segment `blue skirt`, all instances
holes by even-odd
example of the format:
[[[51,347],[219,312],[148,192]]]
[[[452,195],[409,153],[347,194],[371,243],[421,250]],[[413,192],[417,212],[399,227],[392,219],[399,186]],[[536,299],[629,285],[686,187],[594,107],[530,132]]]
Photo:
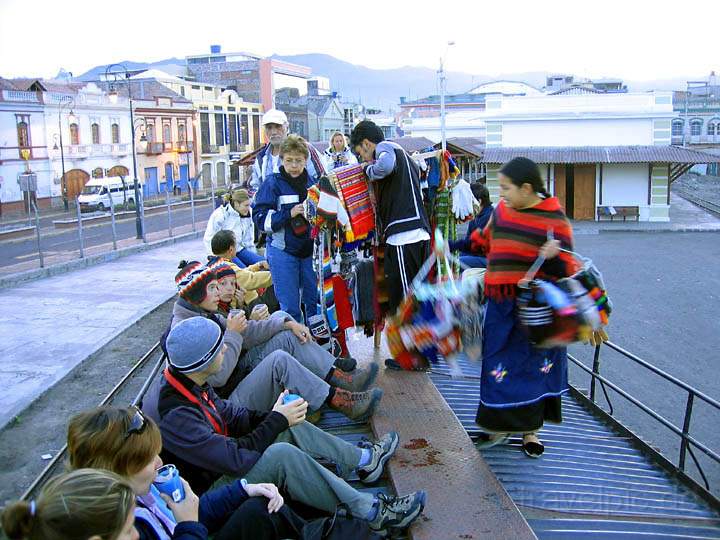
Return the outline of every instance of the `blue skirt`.
[[[511,431],[535,430],[542,426],[543,420],[560,421],[560,396],[568,390],[567,373],[567,348],[537,349],[531,345],[524,330],[518,321],[514,299],[498,302],[489,299],[485,318],[483,336],[483,352],[480,401],[477,419],[480,425],[484,425],[495,431],[501,431],[506,427]],[[494,417],[496,421],[489,421]]]

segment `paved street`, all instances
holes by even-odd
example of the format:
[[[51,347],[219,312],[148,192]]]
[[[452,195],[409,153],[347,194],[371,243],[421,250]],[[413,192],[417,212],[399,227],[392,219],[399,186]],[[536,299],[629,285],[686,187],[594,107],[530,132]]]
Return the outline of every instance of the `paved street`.
[[[720,296],[720,233],[606,233],[597,235],[577,235],[576,240],[577,249],[583,254],[592,258],[604,275],[614,306],[609,329],[610,339],[615,343],[720,401],[720,374],[718,370],[720,350],[720,317],[717,312]],[[606,349],[601,358],[601,372],[677,425],[681,427],[687,394],[613,351]],[[672,461],[677,459],[679,445],[677,437],[641,411],[627,405],[622,397],[614,394],[611,399],[622,420],[654,445],[668,452]],[[696,399],[691,434],[715,451],[720,451],[720,413]],[[720,486],[720,467],[703,458],[706,473],[717,490]],[[588,388],[590,378],[578,368],[571,369],[571,380],[579,386]],[[573,347],[573,353],[591,363],[592,349],[588,347]]]
[[[68,251],[74,251],[79,248],[77,228],[67,229],[55,229],[52,225],[52,219],[63,219],[65,218],[56,216],[51,218],[45,218],[41,224],[41,244],[44,254],[48,256]],[[0,249],[3,255],[0,259],[0,268],[30,261],[38,258],[36,237],[11,240],[0,242]],[[99,224],[84,224],[84,246],[89,247],[112,242],[112,231],[110,222]],[[167,212],[145,216],[146,232],[168,231]],[[132,238],[136,236],[135,218],[119,220],[116,224],[117,239]],[[192,220],[190,207],[172,209],[172,221],[173,227],[177,227],[190,224]],[[206,203],[195,207],[195,216],[196,222],[206,222],[212,210],[210,204]]]

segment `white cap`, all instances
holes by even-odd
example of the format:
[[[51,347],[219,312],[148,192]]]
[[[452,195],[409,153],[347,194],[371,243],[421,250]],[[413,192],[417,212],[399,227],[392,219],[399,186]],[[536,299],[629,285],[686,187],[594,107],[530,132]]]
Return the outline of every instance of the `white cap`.
[[[288,120],[286,114],[280,110],[274,109],[270,109],[263,115],[262,120],[262,125],[273,124],[285,125],[288,124]]]

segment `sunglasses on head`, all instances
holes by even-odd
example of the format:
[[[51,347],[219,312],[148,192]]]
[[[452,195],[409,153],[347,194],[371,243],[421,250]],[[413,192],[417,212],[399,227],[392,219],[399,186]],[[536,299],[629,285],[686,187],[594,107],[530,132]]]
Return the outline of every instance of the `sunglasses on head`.
[[[144,431],[147,423],[146,419],[141,410],[136,407],[132,407],[135,411],[135,412],[131,420],[130,426],[128,428],[125,433],[125,441],[133,434],[138,434]]]

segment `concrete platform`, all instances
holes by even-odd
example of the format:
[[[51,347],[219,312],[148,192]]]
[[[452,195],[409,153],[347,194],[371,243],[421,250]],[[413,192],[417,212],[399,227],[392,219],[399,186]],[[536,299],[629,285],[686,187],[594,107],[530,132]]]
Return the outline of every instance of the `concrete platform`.
[[[371,421],[376,436],[394,430],[400,434],[400,447],[388,466],[391,483],[398,494],[405,494],[420,489],[427,490],[428,500],[423,516],[409,528],[409,537],[414,540],[511,538],[515,540],[534,540],[536,536],[517,507],[475,447],[462,426],[426,373],[382,370],[377,382],[384,391],[383,398]],[[386,350],[373,351],[371,340],[359,340],[350,344],[353,354],[362,359],[372,356],[377,363],[389,356]]]
[[[0,290],[0,386],[5,390],[0,397],[0,428],[10,421],[51,386],[117,335],[175,294],[174,276],[180,259],[200,259],[205,256],[202,240],[193,240],[144,252],[65,274],[23,284],[13,288]],[[127,360],[137,358],[135,354]]]

